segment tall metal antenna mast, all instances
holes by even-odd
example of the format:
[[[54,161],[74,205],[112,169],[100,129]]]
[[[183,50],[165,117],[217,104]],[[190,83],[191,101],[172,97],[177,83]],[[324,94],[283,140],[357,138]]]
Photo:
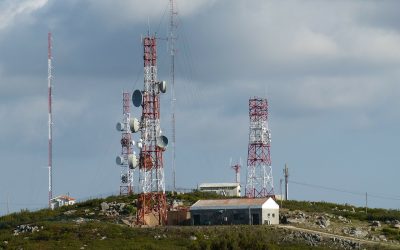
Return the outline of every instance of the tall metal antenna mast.
[[[138,126],[139,121],[135,118],[132,119],[130,113],[130,102],[131,100],[129,92],[123,92],[123,117],[122,122],[117,122],[116,129],[121,132],[121,153],[116,159],[116,163],[121,166],[120,185],[120,195],[131,195],[133,192],[133,178],[134,170],[137,166],[138,162],[136,155],[133,151],[134,142],[132,139],[132,133],[137,132]]]
[[[175,90],[175,54],[176,50],[175,49],[176,33],[177,25],[176,21],[176,17],[178,13],[175,9],[175,0],[169,0],[170,6],[170,14],[169,37],[168,35],[169,47],[170,57],[171,63],[170,67],[171,89],[171,108],[172,142],[172,163],[173,185],[173,191],[176,192],[176,171],[175,167],[176,159],[176,153],[175,148],[176,138],[175,131],[176,133],[175,122],[175,107],[176,103]]]
[[[48,34],[48,126],[49,130],[48,137],[48,179],[49,183],[48,190],[48,202],[49,208],[51,205],[51,200],[53,196],[52,185],[52,124],[53,126],[52,117],[52,78],[53,80],[52,71],[52,35],[50,31]]]
[[[132,102],[135,107],[142,107],[142,116],[134,131],[141,133],[141,138],[137,144],[140,149],[139,162],[139,180],[141,191],[138,197],[137,225],[149,225],[154,223],[149,218],[158,218],[157,225],[166,225],[167,221],[167,207],[165,189],[164,171],[163,162],[163,154],[168,144],[168,139],[162,133],[160,119],[160,94],[166,92],[166,81],[157,81],[157,53],[156,40],[155,36],[147,36],[142,39],[144,50],[144,86],[143,90],[135,90],[132,95]]]
[[[249,118],[250,118],[248,151],[247,168],[246,196],[250,198],[269,197],[275,198],[273,183],[270,149],[271,139],[271,133],[268,126],[268,102],[266,98],[262,98],[254,97],[249,100]]]
[[[288,185],[289,171],[286,163],[285,166],[283,173],[284,171],[285,181],[285,200],[288,200]]]
[[[235,172],[236,176],[235,174],[236,178],[235,179],[236,183],[239,183],[240,185],[240,176],[241,162],[241,158],[239,163],[235,163],[233,166],[232,162],[230,163],[231,167]]]

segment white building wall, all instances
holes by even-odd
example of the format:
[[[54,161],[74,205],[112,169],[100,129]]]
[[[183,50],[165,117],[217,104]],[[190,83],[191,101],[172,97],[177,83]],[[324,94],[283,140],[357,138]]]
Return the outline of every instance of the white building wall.
[[[262,223],[265,224],[279,224],[279,209],[273,209],[263,208],[262,211]]]

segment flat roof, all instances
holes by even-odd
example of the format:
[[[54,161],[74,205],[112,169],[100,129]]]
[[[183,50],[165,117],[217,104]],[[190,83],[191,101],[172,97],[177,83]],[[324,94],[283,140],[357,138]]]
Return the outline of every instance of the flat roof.
[[[52,200],[61,199],[67,200],[70,201],[76,200],[76,199],[66,195],[62,195],[52,198]]]
[[[278,204],[271,198],[257,198],[253,199],[247,198],[240,199],[229,199],[207,200],[199,200],[190,207],[190,210],[195,210],[216,209],[232,209],[255,208],[279,208]]]
[[[240,183],[203,183],[199,185],[199,188],[209,188],[214,187],[212,188],[221,187],[236,187],[240,186]]]

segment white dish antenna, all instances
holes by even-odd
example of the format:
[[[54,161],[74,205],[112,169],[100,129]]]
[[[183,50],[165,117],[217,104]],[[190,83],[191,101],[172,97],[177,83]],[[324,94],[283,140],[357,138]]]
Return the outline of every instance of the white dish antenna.
[[[140,128],[140,124],[137,118],[134,118],[130,120],[130,128],[132,133],[134,133],[138,132]]]
[[[166,81],[161,81],[157,83],[159,88],[160,92],[165,93],[166,93],[167,86],[166,85]]]
[[[167,147],[168,143],[168,138],[166,136],[160,135],[162,136],[158,136],[156,140],[156,145],[162,149],[165,149]]]
[[[133,169],[137,167],[138,165],[138,160],[136,156],[137,155],[131,154],[129,155],[128,156],[128,162],[130,169]]]
[[[127,129],[125,124],[120,122],[119,121],[116,125],[117,132],[118,131],[126,131]]]
[[[123,156],[117,156],[116,159],[116,163],[119,165],[124,165],[125,164],[125,160]]]

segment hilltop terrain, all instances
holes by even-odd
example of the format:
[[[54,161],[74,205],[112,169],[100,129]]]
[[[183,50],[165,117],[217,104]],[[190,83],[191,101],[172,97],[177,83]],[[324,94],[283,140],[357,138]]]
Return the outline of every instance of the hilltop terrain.
[[[280,212],[281,225],[277,226],[204,226],[200,227],[186,226],[174,226],[147,228],[134,227],[136,208],[136,195],[123,197],[114,196],[103,199],[95,199],[82,202],[72,206],[59,208],[55,210],[43,209],[35,212],[23,211],[0,217],[0,249],[310,249],[400,249],[400,210],[370,209],[365,214],[365,208],[321,202],[311,202],[285,201]],[[172,195],[168,193],[168,200],[171,204],[174,200],[185,205],[190,205],[199,199],[220,197],[214,194],[194,192],[188,194]]]

